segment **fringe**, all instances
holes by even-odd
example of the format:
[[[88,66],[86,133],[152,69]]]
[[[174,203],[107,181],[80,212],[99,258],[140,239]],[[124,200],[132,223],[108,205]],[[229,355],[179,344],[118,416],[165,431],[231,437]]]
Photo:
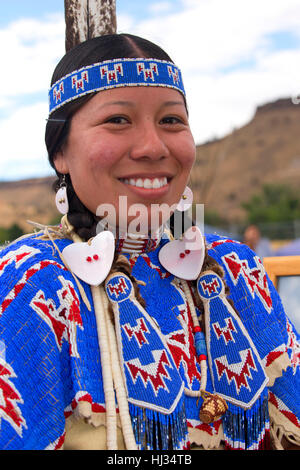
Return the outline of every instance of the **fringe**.
[[[223,427],[225,442],[225,448],[228,450],[263,450],[270,449],[270,425],[268,407],[268,392],[267,388],[250,410],[246,410],[228,403],[228,409],[223,418]]]
[[[138,447],[138,450],[176,450],[189,448],[189,438],[184,403],[183,399],[181,399],[175,411],[169,415],[166,415],[156,411],[138,407],[130,403],[129,404],[129,408],[132,421],[133,430]]]

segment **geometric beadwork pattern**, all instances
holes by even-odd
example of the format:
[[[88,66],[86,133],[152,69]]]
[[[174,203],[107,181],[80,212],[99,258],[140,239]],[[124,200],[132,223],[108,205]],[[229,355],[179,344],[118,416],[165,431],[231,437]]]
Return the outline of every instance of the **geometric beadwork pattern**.
[[[116,59],[94,64],[73,72],[62,78],[51,87],[49,94],[50,114],[54,111],[62,106],[66,103],[92,92],[121,87],[144,86],[148,87],[155,86],[171,88],[180,91],[184,96],[185,92],[180,71],[173,63],[155,59]]]
[[[198,293],[204,303],[207,347],[211,373],[216,392],[230,402],[246,409],[251,407],[260,395],[268,381],[256,348],[240,320],[226,298],[224,285],[221,278],[215,273],[207,271],[200,275],[197,282]]]

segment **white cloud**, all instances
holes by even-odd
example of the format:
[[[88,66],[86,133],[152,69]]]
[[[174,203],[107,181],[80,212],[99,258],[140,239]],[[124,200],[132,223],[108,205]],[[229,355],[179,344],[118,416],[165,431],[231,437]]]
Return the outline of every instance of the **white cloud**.
[[[46,21],[42,21],[26,19],[17,21],[9,24],[7,28],[0,30],[0,41],[2,45],[0,53],[0,60],[3,67],[0,77],[0,98],[10,96],[20,95],[24,93],[32,93],[47,90],[50,84],[50,80],[53,69],[59,57],[63,56],[64,50],[64,19],[56,15],[51,17]]]
[[[57,15],[53,15],[42,21],[26,19],[11,23],[5,28],[0,30],[0,41],[3,46],[0,52],[0,59],[2,66],[2,71],[0,75],[0,106],[2,119],[0,119],[0,180],[11,178],[19,178],[23,175],[46,174],[48,167],[44,143],[45,121],[48,114],[48,99],[47,94],[53,70],[58,60],[64,53],[64,19]],[[44,95],[44,101],[28,105],[29,95],[38,96]]]
[[[216,136],[223,136],[234,128],[246,124],[253,116],[256,106],[283,97],[289,97],[300,94],[300,63],[295,61],[295,51],[282,51],[273,54],[265,59],[261,59],[253,69],[240,69],[228,74],[204,74],[188,76],[186,82],[187,95],[190,106],[190,117],[191,127],[196,139],[201,142]]]
[[[29,176],[34,174],[34,170],[38,169],[39,173],[46,174],[50,167],[47,162],[46,150],[44,140],[45,125],[48,112],[47,102],[41,102],[31,106],[23,107],[16,111],[0,123],[0,140],[1,144],[0,159],[0,168],[1,180],[13,177],[17,178],[22,177],[23,174]]]
[[[151,4],[149,7],[149,12],[153,14],[163,14],[170,11],[172,8],[172,3],[167,1],[162,1],[160,2]]]
[[[242,0],[182,0],[182,11],[174,12],[172,3],[168,1],[149,3],[148,15],[138,21],[129,15],[118,14],[118,31],[136,34],[156,42],[164,48],[181,68],[183,73],[190,111],[190,121],[196,142],[200,143],[214,136],[221,136],[245,123],[252,117],[256,106],[272,99],[300,94],[300,50],[277,50],[270,46],[270,35],[279,32],[289,32],[300,38],[300,0]],[[54,67],[64,52],[64,19],[62,15],[53,15],[43,20],[22,20],[14,22],[0,30],[1,49],[0,54],[2,69],[0,76],[0,116],[7,115],[6,119],[0,117],[0,180],[8,176],[10,161],[22,171],[21,162],[31,162],[37,168],[47,168],[41,161],[46,163],[44,139],[45,118],[47,114],[47,92]],[[28,105],[30,95],[45,93],[45,101]],[[25,163],[24,172],[29,170]]]
[[[300,65],[299,56],[300,50],[278,51],[270,46],[270,35],[285,32],[293,33],[298,38],[300,34],[300,5],[298,0],[277,0],[272,3],[266,0],[200,0],[184,0],[184,11],[162,16],[158,14],[144,21],[131,24],[131,33],[140,35],[156,42],[164,48],[182,70],[190,109],[190,120],[196,142],[202,142],[216,135],[222,136],[233,128],[241,125],[251,118],[256,106],[269,100],[300,93]],[[248,63],[248,67],[239,68],[239,63]],[[122,29],[122,16],[118,24]]]

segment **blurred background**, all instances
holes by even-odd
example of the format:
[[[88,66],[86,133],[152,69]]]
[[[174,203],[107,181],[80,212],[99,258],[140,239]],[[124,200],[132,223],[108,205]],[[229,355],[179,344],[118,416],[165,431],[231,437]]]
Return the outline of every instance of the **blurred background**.
[[[299,0],[179,0],[162,1],[116,0],[117,30],[143,36],[161,45],[170,55],[182,71],[188,100],[191,126],[197,146],[197,158],[190,184],[194,192],[195,202],[205,206],[205,230],[245,241],[261,256],[288,254],[300,254],[300,6]],[[50,224],[59,220],[51,187],[55,175],[48,165],[44,139],[44,132],[48,111],[48,90],[53,69],[65,50],[64,0],[13,0],[9,2],[0,0],[0,58],[1,62],[0,85],[0,245],[32,230],[27,220]]]

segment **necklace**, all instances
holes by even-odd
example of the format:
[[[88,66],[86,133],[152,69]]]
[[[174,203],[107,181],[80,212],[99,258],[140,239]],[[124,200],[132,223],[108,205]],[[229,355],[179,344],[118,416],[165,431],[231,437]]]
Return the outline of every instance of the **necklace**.
[[[201,376],[201,382],[199,391],[195,391],[185,388],[184,391],[187,396],[196,397],[203,397],[203,403],[200,412],[200,420],[203,422],[208,424],[217,420],[225,413],[228,407],[225,401],[218,395],[210,393],[206,391],[207,379],[207,356],[205,336],[203,332],[196,312],[194,303],[188,283],[184,280],[180,280],[182,285],[186,299],[190,309],[192,318],[196,352],[198,360],[200,364]]]

